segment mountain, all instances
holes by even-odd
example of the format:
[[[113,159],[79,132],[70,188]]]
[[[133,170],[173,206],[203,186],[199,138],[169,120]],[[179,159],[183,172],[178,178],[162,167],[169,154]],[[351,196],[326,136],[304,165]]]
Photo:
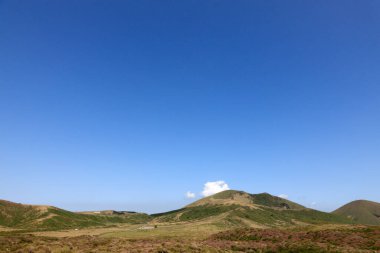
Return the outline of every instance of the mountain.
[[[52,206],[34,205],[28,205],[10,202],[11,201],[0,200],[0,226],[22,229],[34,229],[51,230],[71,228],[79,228],[93,226],[105,226],[120,223],[142,223],[147,221],[151,218],[147,214],[137,213],[125,213],[122,215],[93,214],[76,213],[57,208]]]
[[[358,223],[369,225],[380,225],[380,203],[375,202],[366,200],[357,200],[349,203],[339,208],[332,213],[337,214],[347,217],[352,220]]]
[[[80,228],[94,226],[107,226],[124,223],[134,224],[143,223],[159,224],[166,223],[195,223],[199,222],[225,228],[234,227],[281,227],[301,225],[334,223],[347,224],[354,223],[355,219],[351,219],[341,215],[333,213],[327,213],[307,208],[292,201],[271,195],[267,193],[251,194],[241,191],[227,190],[199,200],[180,209],[167,212],[149,215],[145,214],[126,211],[115,211],[111,210],[84,212],[71,212],[51,206],[47,206],[27,205],[0,200],[0,227],[6,227],[27,230],[55,230],[73,228]]]
[[[221,192],[199,200],[187,206],[188,207],[192,207],[205,205],[210,204],[216,205],[220,204],[225,205],[231,205],[233,204],[245,206],[253,206],[258,205],[275,208],[286,209],[307,209],[303,206],[288,200],[275,196],[271,195],[267,193],[254,194],[250,194],[243,191],[229,190],[225,191]]]
[[[213,223],[223,226],[239,226],[270,227],[275,227],[312,224],[337,223],[346,224],[352,223],[352,221],[339,215],[327,213],[307,208],[291,201],[265,193],[257,194],[250,194],[242,191],[228,190],[199,200],[180,209],[164,213],[153,214],[154,222],[178,222],[201,221]]]

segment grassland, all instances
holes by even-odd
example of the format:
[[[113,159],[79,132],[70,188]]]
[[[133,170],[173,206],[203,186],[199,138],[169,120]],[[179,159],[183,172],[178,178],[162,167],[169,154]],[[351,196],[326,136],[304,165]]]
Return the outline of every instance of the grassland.
[[[21,204],[0,200],[0,226],[11,228],[26,230],[58,230],[74,228],[81,228],[99,226],[111,226],[117,224],[137,224],[146,222],[152,219],[149,215],[141,213],[131,213],[120,215],[100,215],[76,213],[50,206],[38,206]]]
[[[354,220],[343,215],[322,212],[307,208],[294,202],[264,193],[260,194],[250,194],[243,192],[230,190],[202,199],[180,209],[150,215],[138,213],[112,211],[75,213],[49,206],[38,206],[24,205],[0,200],[0,252],[38,253],[131,252],[256,252],[380,252],[380,227],[376,227],[357,225]]]
[[[220,228],[212,228],[206,224],[185,224],[169,225],[150,230],[139,230],[135,225],[116,232],[106,232],[95,235],[88,235],[57,237],[53,236],[56,231],[47,232],[43,237],[27,233],[0,236],[0,252],[37,253],[66,253],[71,252],[76,253],[99,252],[153,252],[157,253],[180,252],[267,252],[360,252],[364,253],[375,252],[380,252],[380,227],[353,226],[351,225],[317,226],[287,229],[254,229],[250,228],[226,230],[218,232]],[[97,231],[100,228],[92,228]]]
[[[205,204],[206,205],[192,206],[174,211],[153,215],[156,221],[161,222],[180,222],[202,220],[212,217],[223,216],[225,226],[251,226],[252,223],[267,227],[292,226],[298,225],[302,223],[313,224],[325,224],[329,223],[340,224],[349,224],[354,223],[350,220],[341,216],[310,209],[279,209],[262,206],[258,207],[252,206],[243,206],[234,204],[230,205],[214,204],[213,205]]]

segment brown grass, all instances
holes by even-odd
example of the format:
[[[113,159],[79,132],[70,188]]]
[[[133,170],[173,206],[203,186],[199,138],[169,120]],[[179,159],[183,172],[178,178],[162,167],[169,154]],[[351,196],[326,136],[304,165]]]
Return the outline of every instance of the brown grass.
[[[225,231],[203,237],[211,231],[201,230],[207,227],[200,228],[199,234],[204,236],[195,237],[190,227],[183,227],[182,231],[164,227],[152,231],[128,230],[127,235],[120,231],[96,235],[83,235],[71,237],[51,237],[22,234],[16,235],[0,236],[0,252],[35,253],[66,253],[71,252],[75,253],[96,252],[157,252],[207,252],[211,253],[216,252],[361,252],[365,253],[374,252],[380,252],[380,227],[352,226],[342,226],[336,227],[330,226],[328,227],[309,227],[285,230],[286,229],[240,229]],[[189,237],[185,236],[188,231]]]

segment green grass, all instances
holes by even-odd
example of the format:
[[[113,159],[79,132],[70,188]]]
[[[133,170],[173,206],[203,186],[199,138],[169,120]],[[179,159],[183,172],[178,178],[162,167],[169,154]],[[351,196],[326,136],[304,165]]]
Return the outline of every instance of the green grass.
[[[369,225],[380,225],[380,203],[373,202],[371,201],[362,200],[358,200],[349,203],[341,207],[333,212],[333,213],[347,217],[358,223]]]
[[[279,210],[268,208],[257,209],[253,209],[248,207],[243,207],[233,211],[229,214],[229,218],[234,218],[238,217],[246,219],[251,220],[257,223],[269,226],[278,226],[280,222],[284,225],[295,225],[294,220],[303,222],[311,224],[324,224],[328,223],[337,224],[347,224],[351,223],[351,221],[343,217],[337,215],[331,214],[309,209],[295,210]]]
[[[180,221],[186,221],[204,219],[212,216],[216,216],[235,209],[239,207],[240,206],[234,205],[206,205],[204,206],[197,206],[185,209],[182,213],[180,217],[179,216]]]
[[[82,228],[92,226],[105,226],[115,224],[125,223],[134,224],[144,223],[152,219],[149,215],[136,213],[137,214],[119,215],[103,215],[81,214],[75,213],[67,211],[60,209],[53,209],[49,212],[56,215],[48,219],[44,220],[40,227],[44,229],[50,229],[75,228]]]
[[[234,205],[205,205],[201,206],[196,206],[161,214],[155,216],[159,222],[191,221],[200,220],[216,216],[227,213],[226,219],[230,224],[242,225],[241,219],[251,220],[256,223],[268,226],[291,225],[295,225],[294,220],[311,224],[323,224],[327,223],[348,224],[353,223],[348,219],[338,215],[322,212],[310,209],[286,210],[276,209],[263,207],[261,208],[252,208],[244,206]]]
[[[18,227],[26,225],[31,222],[30,221],[46,217],[47,215],[46,213],[42,213],[35,209],[31,207],[27,206],[23,207],[15,206],[16,205],[7,206],[0,202],[0,225],[8,227]]]
[[[144,223],[152,219],[148,214],[134,213],[122,215],[103,215],[81,214],[68,211],[52,207],[40,208],[35,206],[25,205],[4,201],[0,201],[0,226],[26,230],[54,230],[74,228],[80,228],[92,226],[108,226],[108,225],[124,223],[135,224]]]
[[[300,209],[304,209],[305,207],[303,206],[288,200],[274,196],[271,195],[267,193],[263,193],[259,194],[249,194],[252,199],[253,203],[264,206],[280,208]]]
[[[174,222],[179,221],[184,222],[201,220],[216,217],[222,214],[226,214],[225,220],[224,224],[228,225],[245,226],[241,219],[249,220],[266,226],[287,226],[296,225],[295,221],[311,224],[349,224],[353,222],[348,219],[338,215],[322,212],[310,209],[298,209],[294,210],[290,209],[285,210],[266,207],[256,208],[251,208],[246,206],[234,205],[204,205],[200,206],[196,206],[178,210],[172,212],[164,213],[155,216],[157,221],[162,222]]]

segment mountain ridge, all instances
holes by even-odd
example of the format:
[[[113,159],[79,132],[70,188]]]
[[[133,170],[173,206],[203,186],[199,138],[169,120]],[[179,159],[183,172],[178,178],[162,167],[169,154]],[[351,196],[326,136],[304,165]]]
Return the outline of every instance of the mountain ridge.
[[[226,190],[207,197],[203,198],[192,203],[186,206],[187,207],[199,206],[206,204],[237,204],[249,206],[267,206],[285,209],[305,209],[306,207],[286,199],[280,197],[274,196],[266,192],[257,194],[251,194],[243,191],[235,190]]]
[[[180,209],[162,213],[152,214],[154,218],[153,222],[191,222],[202,221],[213,222],[217,225],[223,224],[225,226],[237,227],[250,225],[258,227],[273,227],[294,226],[311,224],[332,223],[349,224],[353,221],[335,214],[327,213],[308,208],[286,199],[274,196],[267,193],[251,194],[243,191],[227,190],[196,201]]]
[[[76,212],[72,212],[52,206],[44,205],[27,205],[0,199],[0,226],[18,229],[51,230],[97,226],[112,226],[123,223],[136,224],[158,224],[191,222],[189,223],[204,222],[225,227],[282,227],[321,224],[369,224],[380,225],[372,221],[380,218],[380,204],[375,202],[360,200],[351,202],[331,213],[324,212],[308,208],[292,201],[266,193],[251,194],[243,191],[227,190],[195,201],[179,209],[161,213],[149,214],[111,210]],[[370,221],[358,218],[356,213],[350,216],[343,210],[353,210],[352,205],[357,206],[375,206],[375,209],[366,208],[358,213],[371,212]]]

